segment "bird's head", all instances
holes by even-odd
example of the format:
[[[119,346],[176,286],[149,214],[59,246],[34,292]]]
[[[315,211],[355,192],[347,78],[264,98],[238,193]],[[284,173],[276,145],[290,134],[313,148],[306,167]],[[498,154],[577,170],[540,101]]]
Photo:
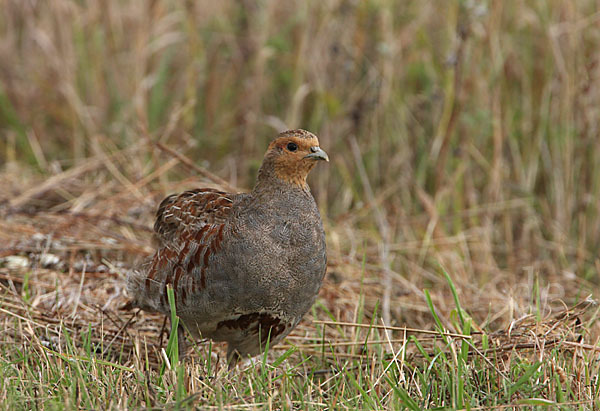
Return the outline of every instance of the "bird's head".
[[[263,163],[259,172],[259,180],[274,177],[285,182],[298,186],[304,189],[307,188],[306,178],[310,171],[319,160],[329,161],[327,153],[320,148],[318,138],[313,134],[307,131],[300,129],[290,130],[280,133],[270,144],[264,157]]]

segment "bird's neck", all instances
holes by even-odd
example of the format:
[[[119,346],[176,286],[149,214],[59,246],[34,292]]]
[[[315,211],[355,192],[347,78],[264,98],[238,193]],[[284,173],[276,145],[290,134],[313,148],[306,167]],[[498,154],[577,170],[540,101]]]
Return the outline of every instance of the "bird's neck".
[[[253,190],[254,193],[269,192],[276,190],[298,190],[306,193],[310,193],[309,187],[306,181],[306,174],[302,173],[287,173],[279,170],[276,164],[263,163],[263,164],[259,170],[256,184]]]

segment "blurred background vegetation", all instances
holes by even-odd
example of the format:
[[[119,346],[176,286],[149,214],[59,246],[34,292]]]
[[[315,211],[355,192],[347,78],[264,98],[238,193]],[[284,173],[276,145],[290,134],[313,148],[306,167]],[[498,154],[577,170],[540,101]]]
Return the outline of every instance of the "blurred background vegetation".
[[[79,185],[56,190],[55,196],[17,205],[34,210],[82,210],[91,202],[80,197],[106,179],[135,189],[141,182],[159,195],[146,202],[140,192],[131,188],[133,201],[120,199],[123,213],[138,202],[154,208],[157,200],[192,172],[184,166],[163,167],[172,158],[155,147],[160,142],[238,187],[250,189],[267,143],[283,128],[305,128],[317,134],[333,162],[311,173],[311,186],[327,222],[331,251],[343,257],[365,262],[387,289],[394,280],[404,284],[386,292],[401,298],[406,277],[419,288],[445,282],[438,272],[440,263],[448,269],[462,293],[489,290],[507,295],[537,275],[558,298],[576,297],[560,290],[576,278],[598,284],[600,235],[600,5],[594,0],[401,1],[385,0],[235,1],[3,0],[0,15],[0,202],[10,207],[23,190],[94,159],[106,160],[107,175],[78,174]]]

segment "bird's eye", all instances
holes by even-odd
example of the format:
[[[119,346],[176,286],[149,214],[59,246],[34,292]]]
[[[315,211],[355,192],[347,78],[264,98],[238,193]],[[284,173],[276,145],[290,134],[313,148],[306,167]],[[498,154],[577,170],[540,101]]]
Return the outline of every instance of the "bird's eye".
[[[291,142],[287,144],[287,149],[292,152],[296,151],[298,148],[297,144],[292,142]]]

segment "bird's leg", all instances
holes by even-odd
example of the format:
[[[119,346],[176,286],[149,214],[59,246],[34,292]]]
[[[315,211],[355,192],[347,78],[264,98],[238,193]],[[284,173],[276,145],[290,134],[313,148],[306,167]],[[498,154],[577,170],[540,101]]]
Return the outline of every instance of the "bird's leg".
[[[230,372],[234,369],[241,357],[240,353],[230,344],[228,344],[227,359],[228,364],[228,368]]]
[[[180,323],[178,326],[177,330],[178,344],[178,348],[179,360],[181,361],[185,359],[186,357],[187,350],[189,346],[189,345],[186,338],[186,334],[184,326]]]

